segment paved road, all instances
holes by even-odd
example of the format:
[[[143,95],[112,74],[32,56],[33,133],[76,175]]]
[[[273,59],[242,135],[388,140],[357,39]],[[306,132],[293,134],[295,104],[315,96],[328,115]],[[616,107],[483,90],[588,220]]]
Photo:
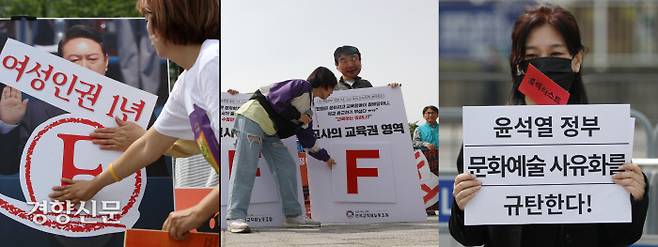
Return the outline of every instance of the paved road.
[[[297,229],[275,228],[268,228],[254,229],[254,232],[250,234],[234,234],[221,232],[221,246],[234,247],[253,247],[270,246],[274,247],[285,246],[314,246],[318,247],[331,246],[429,246],[436,247],[439,245],[438,222],[438,218],[435,216],[428,218],[426,222],[420,223],[393,223],[362,225],[327,225],[320,228]]]

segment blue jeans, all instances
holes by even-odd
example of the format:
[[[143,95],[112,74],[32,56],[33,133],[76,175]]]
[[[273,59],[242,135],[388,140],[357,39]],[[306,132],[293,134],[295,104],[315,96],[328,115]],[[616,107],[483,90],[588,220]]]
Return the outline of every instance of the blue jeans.
[[[302,214],[301,206],[298,202],[297,165],[286,147],[277,136],[270,136],[266,135],[257,123],[241,115],[237,115],[234,128],[237,132],[236,149],[229,186],[227,219],[246,219],[252,191],[256,175],[259,154],[261,152],[272,173],[281,196],[283,207],[283,212],[286,217],[295,217]]]

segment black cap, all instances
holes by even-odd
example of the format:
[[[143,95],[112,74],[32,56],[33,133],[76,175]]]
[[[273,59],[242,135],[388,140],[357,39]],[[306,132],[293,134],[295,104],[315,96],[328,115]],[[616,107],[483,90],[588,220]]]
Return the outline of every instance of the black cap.
[[[352,55],[357,54],[359,57],[360,59],[361,55],[359,51],[356,47],[347,45],[345,45],[340,47],[339,47],[335,50],[334,55],[334,59],[337,66],[338,62],[338,58],[342,55]]]

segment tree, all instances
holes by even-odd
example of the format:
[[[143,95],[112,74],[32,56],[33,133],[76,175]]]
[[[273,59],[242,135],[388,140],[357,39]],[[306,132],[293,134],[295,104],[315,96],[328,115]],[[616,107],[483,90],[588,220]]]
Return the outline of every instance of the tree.
[[[41,17],[141,17],[135,8],[136,0],[0,0],[0,16],[7,17],[21,15]]]
[[[419,121],[419,120],[412,123],[410,121],[409,126],[411,139],[413,140],[413,134],[415,131],[415,130],[418,126],[418,124],[417,124]]]

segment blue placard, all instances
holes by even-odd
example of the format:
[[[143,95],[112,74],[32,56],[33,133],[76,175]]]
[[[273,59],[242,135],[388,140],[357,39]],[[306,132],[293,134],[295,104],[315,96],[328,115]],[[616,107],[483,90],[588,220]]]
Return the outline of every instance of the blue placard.
[[[439,204],[438,208],[439,214],[438,213],[439,219],[439,223],[448,223],[451,212],[451,208],[453,201],[453,197],[452,195],[453,191],[454,177],[439,177]]]

